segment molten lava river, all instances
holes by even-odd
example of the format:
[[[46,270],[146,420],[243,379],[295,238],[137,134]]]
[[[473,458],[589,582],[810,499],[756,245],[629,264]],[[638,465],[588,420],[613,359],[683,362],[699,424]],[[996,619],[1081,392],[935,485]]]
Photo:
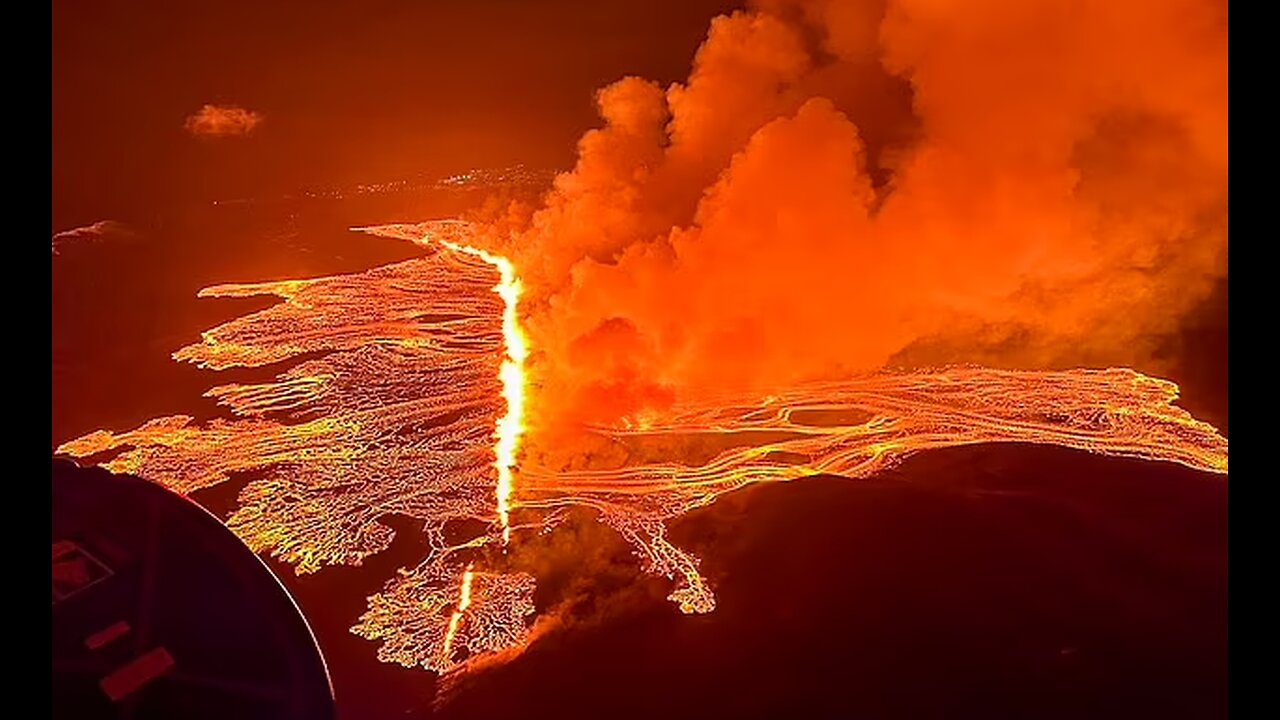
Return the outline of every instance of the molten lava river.
[[[446,673],[517,652],[532,640],[535,578],[507,563],[509,545],[555,526],[573,508],[588,508],[632,544],[647,571],[675,580],[670,599],[687,613],[707,613],[716,607],[713,590],[699,573],[699,559],[668,542],[665,530],[674,518],[748,484],[827,474],[863,479],[921,450],[984,443],[1036,443],[1179,464],[1211,473],[1227,473],[1227,439],[1174,404],[1178,386],[1128,370],[1014,371],[961,367],[926,372],[888,373],[778,390],[765,396],[704,398],[638,424],[585,429],[620,450],[606,466],[564,470],[536,466],[521,449],[537,439],[523,434],[528,344],[518,325],[519,279],[508,260],[471,247],[469,225],[447,221],[364,229],[421,244],[426,256],[352,275],[205,288],[201,297],[279,296],[283,302],[204,332],[202,342],[178,350],[173,357],[213,370],[294,362],[271,383],[215,386],[207,392],[230,412],[201,426],[188,416],[161,417],[123,434],[99,431],[63,444],[58,451],[189,494],[246,473],[251,478],[227,524],[255,551],[267,551],[307,574],[331,564],[354,564],[389,547],[393,533],[382,521],[394,513],[419,520],[430,543],[429,555],[372,596],[352,632],[380,643],[379,659]],[[450,527],[481,527],[462,541]]]

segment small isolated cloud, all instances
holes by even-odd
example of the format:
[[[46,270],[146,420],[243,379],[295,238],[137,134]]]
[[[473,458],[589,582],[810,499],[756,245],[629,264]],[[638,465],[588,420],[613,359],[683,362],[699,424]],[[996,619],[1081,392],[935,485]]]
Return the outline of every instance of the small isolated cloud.
[[[184,128],[193,136],[215,138],[247,136],[263,121],[263,116],[259,113],[235,106],[204,105],[199,111],[186,118]]]
[[[89,225],[75,228],[53,234],[52,239],[52,254],[59,254],[61,248],[71,244],[92,243],[101,242],[109,235],[127,235],[131,234],[123,224],[110,220],[102,220]]]

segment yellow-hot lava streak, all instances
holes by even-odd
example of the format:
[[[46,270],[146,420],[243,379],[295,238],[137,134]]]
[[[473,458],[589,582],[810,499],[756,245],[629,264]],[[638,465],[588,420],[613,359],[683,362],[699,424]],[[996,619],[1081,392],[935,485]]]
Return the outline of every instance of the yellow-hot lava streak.
[[[497,420],[495,427],[495,468],[497,472],[496,501],[497,511],[502,528],[502,541],[505,546],[510,540],[509,510],[513,484],[513,471],[524,426],[523,416],[526,387],[524,364],[527,357],[527,340],[519,324],[518,305],[522,287],[513,265],[507,258],[475,248],[445,240],[441,243],[451,249],[478,257],[497,268],[501,278],[493,290],[503,299],[502,332],[506,357],[499,370],[503,396],[507,409],[506,414]]]
[[[394,514],[421,520],[430,551],[416,567],[401,570],[369,603],[352,632],[379,642],[379,659],[446,672],[468,661],[521,647],[528,642],[535,578],[486,566],[481,546],[509,542],[512,506],[549,529],[573,507],[592,509],[631,544],[647,570],[676,581],[671,597],[685,612],[711,612],[716,601],[695,557],[666,539],[668,522],[737,488],[822,473],[866,478],[922,450],[985,443],[1018,442],[1061,446],[1095,453],[1177,463],[1209,473],[1227,474],[1228,442],[1214,429],[1175,405],[1177,385],[1129,370],[1016,371],[970,368],[883,374],[745,396],[711,397],[686,402],[635,427],[587,428],[619,451],[614,465],[563,470],[522,462],[518,487],[511,482],[523,430],[526,342],[516,321],[520,283],[509,260],[469,246],[474,231],[464,222],[370,227],[369,232],[411,240],[429,251],[422,257],[352,275],[206,288],[202,297],[279,296],[283,302],[212,329],[173,356],[214,370],[295,361],[271,383],[221,385],[208,391],[230,414],[198,425],[188,416],[159,417],[130,432],[99,431],[63,444],[57,453],[99,461],[112,471],[133,473],[187,494],[245,474],[249,479],[227,524],[255,551],[268,551],[308,573],[330,564],[356,564],[389,546],[394,532],[382,521]],[[489,531],[462,543],[446,538],[446,525],[461,526],[479,520]]]
[[[471,599],[471,588],[474,576],[473,564],[469,563],[462,577],[457,608],[451,616],[446,634],[443,643],[442,655],[446,663],[450,657],[452,652],[452,643],[463,615],[470,605]]]

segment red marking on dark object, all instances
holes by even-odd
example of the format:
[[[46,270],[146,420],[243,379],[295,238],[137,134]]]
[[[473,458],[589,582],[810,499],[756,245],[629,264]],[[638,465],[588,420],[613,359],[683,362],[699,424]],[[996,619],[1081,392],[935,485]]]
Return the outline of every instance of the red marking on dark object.
[[[52,595],[54,603],[64,600],[99,581],[111,576],[112,571],[102,563],[74,542],[65,540],[52,543]]]
[[[52,575],[54,582],[77,588],[88,584],[90,576],[85,560],[79,556],[66,561],[57,563],[52,566]]]
[[[77,546],[71,542],[66,540],[63,540],[52,543],[52,557],[55,561],[61,556],[75,550]]]
[[[156,648],[132,661],[102,679],[99,684],[103,691],[115,702],[119,702],[149,682],[153,680],[173,667],[175,661],[164,648]]]
[[[119,621],[89,636],[85,641],[85,646],[91,650],[95,650],[128,633],[131,628],[127,622],[123,621]]]

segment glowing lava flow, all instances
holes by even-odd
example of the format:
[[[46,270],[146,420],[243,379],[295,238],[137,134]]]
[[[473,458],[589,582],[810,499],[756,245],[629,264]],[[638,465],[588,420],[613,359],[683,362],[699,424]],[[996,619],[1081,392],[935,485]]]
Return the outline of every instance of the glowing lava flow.
[[[493,290],[503,299],[502,331],[506,358],[501,365],[502,394],[507,406],[507,413],[496,421],[494,436],[497,442],[495,448],[495,467],[498,476],[496,490],[496,506],[502,529],[502,541],[505,546],[510,541],[510,501],[513,485],[513,471],[520,440],[524,430],[523,417],[526,382],[523,364],[527,358],[527,340],[518,322],[518,303],[522,288],[514,267],[507,258],[453,242],[443,240],[442,244],[451,249],[478,257],[497,268],[500,274],[500,280]]]
[[[279,296],[283,302],[214,328],[173,356],[214,370],[295,361],[269,383],[220,385],[207,392],[230,412],[201,424],[186,416],[159,417],[130,432],[99,431],[65,443],[56,452],[99,462],[112,471],[131,472],[186,494],[241,476],[249,479],[227,524],[254,550],[272,553],[308,573],[330,564],[354,564],[389,547],[393,532],[383,521],[392,514],[419,520],[430,549],[420,564],[400,570],[369,603],[352,632],[379,643],[379,659],[446,673],[480,658],[527,644],[535,583],[533,576],[490,566],[482,548],[512,541],[509,514],[517,506],[534,527],[551,528],[573,507],[589,508],[630,542],[648,570],[676,581],[671,597],[686,612],[710,612],[716,601],[695,557],[666,540],[666,526],[683,514],[740,487],[825,473],[865,478],[923,450],[981,443],[1019,442],[1061,446],[1095,453],[1177,463],[1206,472],[1227,474],[1228,440],[1175,405],[1177,385],[1124,369],[1039,372],[965,368],[880,375],[780,390],[765,397],[704,397],[648,421],[644,429],[598,426],[587,431],[615,450],[613,464],[570,470],[521,463],[519,484],[511,483],[523,427],[525,339],[515,324],[520,286],[509,261],[469,247],[471,228],[463,222],[375,227],[368,231],[413,241],[428,250],[423,257],[352,275],[206,288],[202,297]],[[466,539],[456,537],[469,520],[489,529]]]
[[[713,592],[698,570],[699,560],[664,539],[667,522],[734,490],[759,482],[785,481],[824,473],[862,479],[883,471],[924,450],[987,443],[1023,443],[1067,447],[1100,454],[1176,463],[1209,473],[1228,473],[1228,443],[1216,430],[1175,405],[1177,385],[1126,369],[1051,371],[1015,371],[958,366],[929,372],[890,373],[795,388],[763,398],[715,397],[680,406],[641,429],[598,427],[593,431],[609,441],[623,456],[616,467],[572,471],[524,467],[522,473],[520,506],[528,511],[589,506],[634,545],[650,571],[678,581],[670,597],[686,613],[710,612],[716,606]]]

